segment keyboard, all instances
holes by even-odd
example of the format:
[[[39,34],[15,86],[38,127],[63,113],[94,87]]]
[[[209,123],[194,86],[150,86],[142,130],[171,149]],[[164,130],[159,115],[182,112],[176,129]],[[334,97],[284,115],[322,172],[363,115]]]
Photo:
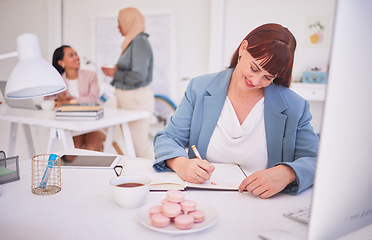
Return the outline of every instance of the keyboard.
[[[308,224],[310,219],[311,207],[310,205],[304,207],[292,210],[283,214],[283,216],[287,217],[294,220]]]

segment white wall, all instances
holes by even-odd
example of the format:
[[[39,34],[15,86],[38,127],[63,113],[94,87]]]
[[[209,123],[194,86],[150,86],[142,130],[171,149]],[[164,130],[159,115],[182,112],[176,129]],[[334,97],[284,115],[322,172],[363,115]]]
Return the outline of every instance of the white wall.
[[[40,42],[41,44],[43,57],[47,58],[47,50],[46,46],[48,42],[47,16],[47,0],[0,0],[0,50],[0,54],[12,52],[16,50],[16,42],[15,40],[21,33],[28,32],[34,33],[39,36]],[[0,60],[0,79],[6,80],[17,61],[16,57],[5,60]]]
[[[155,1],[147,0],[126,1],[118,0],[100,1],[102,0],[63,0],[63,43],[72,45],[78,51],[80,56],[86,57],[89,59],[94,59],[94,34],[93,23],[95,18],[105,16],[117,16],[119,10],[130,6],[138,8],[144,14],[149,12],[158,11],[168,11],[172,13],[173,17],[173,35],[175,42],[175,49],[173,61],[175,61],[173,81],[177,83],[172,85],[176,86],[172,89],[171,96],[178,98],[179,93],[177,87],[182,78],[187,78],[197,76],[205,73],[208,65],[209,17],[210,0],[190,0],[186,1],[182,0],[159,0]]]
[[[209,64],[214,61],[222,62],[221,66],[213,69],[213,71],[218,71],[229,65],[230,58],[240,42],[252,29],[264,23],[273,22],[279,23],[289,28],[297,39],[298,44],[296,52],[293,74],[294,79],[299,80],[308,66],[319,65],[327,65],[329,61],[330,37],[334,12],[335,0],[315,0],[311,1],[301,0],[265,0],[261,1],[251,0],[162,0],[155,1],[147,0],[126,1],[116,0],[103,1],[99,0],[63,0],[63,42],[72,45],[79,51],[80,55],[94,60],[94,35],[93,22],[96,17],[105,16],[116,16],[119,9],[130,6],[136,7],[143,12],[159,11],[166,10],[172,12],[174,17],[175,57],[174,76],[175,86],[181,88],[172,90],[171,96],[181,96],[187,81],[184,85],[181,80],[210,72]],[[306,18],[318,16],[329,18],[329,24],[323,47],[306,46],[305,42],[307,26]],[[211,51],[218,53],[212,56],[222,57],[222,60],[210,59]],[[210,49],[210,45],[214,47],[215,42],[219,42],[218,48]],[[221,36],[222,39],[210,39],[210,36]],[[215,17],[217,12],[222,21]],[[218,34],[214,34],[217,30]]]
[[[320,48],[308,47],[303,43],[305,39],[306,18],[316,16],[329,16],[332,25],[334,10],[335,0],[283,0],[279,1],[275,0],[167,0],[54,0],[0,0],[0,54],[15,51],[15,37],[24,32],[32,32],[39,35],[43,57],[51,61],[53,50],[62,43],[72,45],[78,52],[80,56],[94,60],[94,35],[93,22],[94,18],[102,16],[116,16],[120,8],[134,6],[144,12],[159,11],[165,10],[173,13],[174,19],[174,67],[173,92],[174,100],[178,102],[181,98],[188,81],[181,80],[210,72],[210,62],[215,61],[211,56],[223,56],[216,62],[221,62],[221,69],[228,65],[231,56],[244,36],[252,29],[266,22],[275,22],[280,23],[289,28],[298,40],[294,69],[294,77],[298,79],[308,65],[325,64],[329,63],[329,45]],[[7,79],[12,68],[16,63],[17,59],[0,60],[0,79]],[[0,121],[0,149],[7,149],[9,125]],[[312,105],[317,116],[313,117],[320,118],[322,105],[317,103]],[[42,130],[33,128],[34,134],[42,134],[47,142],[47,137]],[[210,39],[210,36],[223,36],[222,40]],[[45,143],[38,153],[43,153],[47,143]],[[20,139],[23,139],[22,129],[19,129]],[[221,16],[223,21],[215,21],[216,17]],[[219,52],[219,54],[210,54],[210,50]],[[210,30],[211,23],[214,27],[211,34]],[[214,47],[216,43],[218,47]]]
[[[314,0],[310,1],[306,0],[259,0],[225,0],[225,35],[224,56],[225,64],[228,65],[232,54],[236,49],[241,40],[253,29],[264,23],[278,23],[288,28],[296,38],[297,42],[293,72],[293,77],[297,80],[301,78],[302,72],[306,71],[308,65],[321,65],[328,64],[329,60],[330,46],[335,4],[336,0]],[[324,45],[320,47],[307,45],[307,38],[306,31],[308,28],[307,19],[314,17],[329,17],[329,29],[325,29],[329,35],[325,36]]]

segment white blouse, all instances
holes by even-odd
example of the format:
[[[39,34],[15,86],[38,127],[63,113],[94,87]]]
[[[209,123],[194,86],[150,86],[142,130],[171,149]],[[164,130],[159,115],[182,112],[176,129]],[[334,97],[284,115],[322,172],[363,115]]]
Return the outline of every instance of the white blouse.
[[[67,87],[68,91],[74,99],[75,98],[79,98],[78,81],[78,79],[74,79],[74,80],[67,79],[66,82]]]
[[[234,163],[239,164],[246,173],[252,173],[256,171],[266,169],[268,161],[265,129],[264,122],[264,97],[257,102],[242,124],[240,124],[234,109],[227,96],[219,119],[212,135],[210,141],[207,151],[206,158],[209,162],[228,163]]]

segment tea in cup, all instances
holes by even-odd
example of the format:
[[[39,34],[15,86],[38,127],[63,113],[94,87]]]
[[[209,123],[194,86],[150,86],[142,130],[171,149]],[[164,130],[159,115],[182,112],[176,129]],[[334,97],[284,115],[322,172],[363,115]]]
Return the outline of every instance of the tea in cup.
[[[127,208],[136,208],[143,204],[149,192],[150,188],[150,184],[151,180],[147,177],[143,176],[120,176],[111,180],[111,184],[113,191],[113,195],[116,203],[122,207]]]

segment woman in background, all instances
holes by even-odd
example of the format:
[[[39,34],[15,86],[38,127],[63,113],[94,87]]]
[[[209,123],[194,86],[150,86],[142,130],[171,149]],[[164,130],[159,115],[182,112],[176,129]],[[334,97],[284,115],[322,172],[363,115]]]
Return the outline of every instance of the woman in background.
[[[121,34],[125,37],[121,47],[122,51],[116,66],[113,68],[101,67],[104,74],[113,78],[111,83],[116,89],[116,95],[118,107],[123,109],[134,110],[143,110],[149,112],[149,117],[138,121],[130,122],[129,125],[131,131],[137,157],[153,159],[154,155],[152,146],[148,139],[150,120],[154,110],[154,95],[149,86],[152,80],[153,68],[153,55],[150,43],[148,39],[148,34],[144,33],[145,27],[144,17],[138,9],[134,8],[126,8],[119,11],[118,20],[118,28]]]
[[[155,148],[155,158],[154,169],[158,171],[174,171],[185,181],[196,183],[202,183],[209,179],[214,170],[213,162],[239,164],[246,173],[252,173],[240,184],[239,191],[245,190],[263,198],[268,198],[280,192],[296,194],[311,186],[313,183],[318,145],[318,139],[310,123],[312,117],[309,109],[310,105],[307,101],[289,89],[296,45],[296,40],[289,30],[278,24],[265,24],[253,30],[243,39],[232,57],[229,68],[218,73],[210,74],[195,78],[191,80],[180,105],[165,128],[157,133],[154,140]],[[192,151],[185,152],[186,144],[196,145],[203,160],[197,159]]]
[[[53,62],[52,64],[62,76],[66,84],[67,88],[64,92],[58,94],[55,100],[57,105],[64,103],[98,103],[100,91],[99,89],[97,77],[95,72],[80,69],[80,59],[75,50],[71,47],[67,45],[63,45],[55,50],[53,56]],[[103,143],[106,137],[103,131],[96,131],[84,134],[73,137],[75,148],[80,148],[97,151],[102,150]]]

